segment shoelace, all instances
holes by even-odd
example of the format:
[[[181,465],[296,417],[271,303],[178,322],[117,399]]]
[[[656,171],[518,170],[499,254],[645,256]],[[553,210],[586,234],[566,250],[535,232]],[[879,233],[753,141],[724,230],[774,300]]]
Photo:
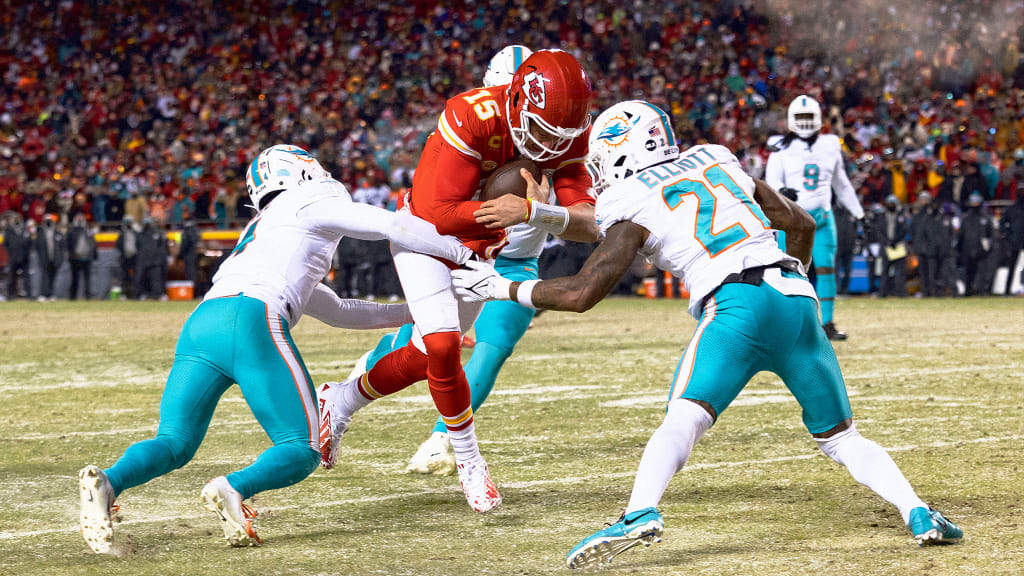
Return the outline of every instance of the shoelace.
[[[481,466],[474,463],[465,465],[466,473],[466,483],[468,488],[475,489],[486,492],[488,489],[487,484],[488,476],[486,466]]]
[[[256,510],[242,502],[241,509],[246,522],[245,529],[247,533],[251,538],[255,539],[257,543],[262,543],[261,539],[257,534],[253,526],[253,520],[258,518],[259,514]]]

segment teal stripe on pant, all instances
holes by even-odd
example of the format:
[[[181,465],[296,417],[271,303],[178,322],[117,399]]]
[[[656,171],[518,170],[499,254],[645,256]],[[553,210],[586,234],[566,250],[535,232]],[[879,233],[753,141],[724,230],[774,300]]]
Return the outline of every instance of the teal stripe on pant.
[[[470,385],[472,410],[476,412],[490,394],[501,368],[529,327],[536,311],[511,301],[493,301],[485,304],[475,324],[476,343],[471,356],[464,368],[467,379]],[[538,278],[538,258],[520,259],[504,258],[499,256],[493,265],[503,277],[515,281],[524,281]],[[389,334],[382,338],[367,360],[367,370],[371,369],[383,356],[406,345],[412,337],[412,325],[406,325],[396,334]],[[438,417],[433,430],[440,432],[448,431],[443,421]]]
[[[826,211],[822,209],[810,211],[817,225],[812,254],[812,260],[815,267],[817,276],[815,289],[819,299],[821,312],[821,320],[823,324],[833,321],[834,309],[834,301],[836,294],[836,283],[834,270],[837,247],[837,233],[834,214],[831,210]],[[822,269],[831,269],[831,272],[822,272]]]
[[[722,285],[706,308],[693,338],[677,369],[670,398],[688,398],[709,403],[720,417],[756,372],[767,370],[779,375],[802,407],[804,424],[812,434],[826,432],[852,415],[842,375],[833,350],[818,320],[817,307],[813,299],[800,296],[785,296],[767,284],[756,286],[738,283]]]
[[[274,443],[251,466],[227,476],[229,483],[247,499],[257,492],[293,485],[314,471],[319,461],[319,453],[313,446],[318,420],[313,387],[301,358],[291,341],[287,326],[278,316],[269,319],[265,303],[254,299],[241,296],[204,301],[186,321],[178,340],[174,361],[161,402],[159,427],[155,438],[134,444],[106,473],[116,494],[183,466],[193,457],[204,437],[220,397],[236,381],[257,420]]]

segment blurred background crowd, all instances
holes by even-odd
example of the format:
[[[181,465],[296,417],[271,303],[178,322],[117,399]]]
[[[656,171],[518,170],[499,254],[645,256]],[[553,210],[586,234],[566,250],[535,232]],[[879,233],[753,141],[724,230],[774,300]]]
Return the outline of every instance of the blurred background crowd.
[[[0,77],[0,204],[6,256],[7,296],[51,297],[56,293],[101,296],[113,285],[127,296],[160,298],[168,275],[200,283],[218,253],[198,232],[239,227],[249,218],[243,169],[264,146],[281,141],[306,146],[362,201],[388,207],[410,185],[418,154],[447,97],[479,84],[490,56],[509,43],[573,52],[589,71],[597,94],[595,111],[623,99],[644,97],[670,112],[682,143],[714,141],[734,149],[753,176],[763,173],[767,136],[785,131],[786,105],[801,92],[822,101],[827,129],[843,139],[850,177],[869,216],[840,227],[841,254],[868,263],[869,290],[880,295],[989,293],[1001,266],[1011,271],[1024,242],[1024,5],[1021,0],[908,1],[674,0],[591,1],[545,0],[356,3],[321,1],[225,0],[214,5],[192,2],[0,0]],[[384,246],[345,241],[333,275],[340,294],[400,295]],[[554,241],[547,266],[561,270],[588,250]],[[88,278],[98,266],[108,270],[109,283]]]

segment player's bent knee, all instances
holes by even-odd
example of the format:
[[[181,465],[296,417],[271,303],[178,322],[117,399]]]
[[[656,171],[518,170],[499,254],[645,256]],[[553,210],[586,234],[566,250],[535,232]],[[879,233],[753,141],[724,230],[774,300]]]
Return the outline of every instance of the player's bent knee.
[[[860,436],[854,424],[850,420],[846,420],[839,426],[848,425],[842,430],[824,437],[824,434],[829,434],[835,428],[821,435],[814,435],[814,439],[820,450],[839,464],[844,464],[842,458],[842,447],[850,442],[855,442]]]
[[[189,439],[175,436],[157,436],[161,441],[168,452],[170,461],[174,469],[178,469],[186,465],[194,456],[197,451],[199,446],[199,442],[193,442]]]
[[[670,402],[662,427],[674,435],[681,435],[687,437],[690,442],[696,442],[714,424],[713,409],[709,411],[710,405],[704,407],[704,402],[681,398]]]
[[[296,482],[300,481],[311,474],[316,471],[320,463],[321,457],[320,452],[307,446],[303,450],[304,454],[304,458],[297,467],[298,471],[303,472],[302,476]]]

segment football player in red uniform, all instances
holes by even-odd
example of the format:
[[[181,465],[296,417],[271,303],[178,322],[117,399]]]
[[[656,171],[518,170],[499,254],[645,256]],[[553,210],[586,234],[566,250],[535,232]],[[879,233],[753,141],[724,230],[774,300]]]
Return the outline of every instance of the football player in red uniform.
[[[434,132],[429,137],[414,176],[412,190],[403,209],[433,223],[441,234],[456,236],[482,259],[493,259],[507,243],[505,228],[525,221],[569,239],[593,239],[593,203],[572,200],[589,196],[592,183],[584,166],[590,122],[591,85],[588,76],[573,56],[560,50],[537,51],[520,65],[510,85],[470,90],[449,100]],[[502,501],[476,443],[469,387],[459,358],[462,332],[472,327],[481,305],[462,303],[454,294],[449,273],[454,264],[392,246],[392,254],[416,326],[411,343],[380,359],[369,372],[340,384],[326,383],[320,389],[322,466],[333,468],[341,438],[354,412],[373,400],[402,389],[426,377],[434,402],[448,430],[460,481],[469,504],[477,512],[488,512]],[[519,156],[533,160],[551,178],[562,207],[508,195],[485,203],[474,200],[481,183],[498,167]],[[547,197],[547,178],[538,184],[523,170],[534,197]]]

